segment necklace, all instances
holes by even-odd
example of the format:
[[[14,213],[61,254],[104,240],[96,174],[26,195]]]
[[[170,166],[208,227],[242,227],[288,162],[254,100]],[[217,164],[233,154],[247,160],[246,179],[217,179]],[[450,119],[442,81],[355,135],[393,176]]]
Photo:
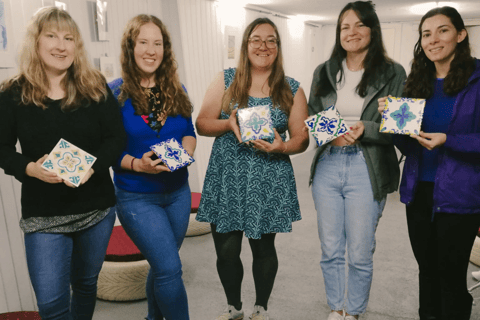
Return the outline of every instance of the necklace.
[[[349,70],[353,72],[359,71],[359,70],[363,69],[363,63],[361,63],[357,66],[355,67],[350,67],[346,61],[346,65],[348,69]]]
[[[167,114],[163,104],[162,103],[160,97],[160,93],[157,87],[153,87],[151,88],[145,88],[144,92],[148,100],[149,107],[152,112],[147,116],[142,116],[145,122],[153,129],[158,132],[162,128],[167,117]]]

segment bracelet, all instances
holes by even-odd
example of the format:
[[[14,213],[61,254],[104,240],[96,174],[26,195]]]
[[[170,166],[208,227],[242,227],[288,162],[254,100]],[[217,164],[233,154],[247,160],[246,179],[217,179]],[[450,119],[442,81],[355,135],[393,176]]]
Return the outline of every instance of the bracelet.
[[[130,164],[131,170],[132,171],[134,171],[134,166],[133,168],[134,160],[137,158],[133,157],[131,161],[131,166]]]
[[[287,144],[288,143],[284,142],[285,147],[283,151],[284,154],[286,154],[287,148]]]

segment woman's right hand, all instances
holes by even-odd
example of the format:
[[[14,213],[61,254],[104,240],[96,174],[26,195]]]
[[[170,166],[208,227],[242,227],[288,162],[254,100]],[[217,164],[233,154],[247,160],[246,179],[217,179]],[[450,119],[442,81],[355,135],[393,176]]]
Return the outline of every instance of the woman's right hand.
[[[237,116],[236,117],[238,109],[234,109],[231,113],[229,119],[229,126],[231,131],[233,132],[240,143],[242,142],[242,140],[238,123]]]
[[[385,110],[386,104],[387,96],[383,97],[382,97],[378,99],[378,112],[381,114],[383,114],[384,108]]]
[[[133,166],[134,171],[138,172],[142,172],[150,174],[156,174],[167,171],[167,172],[171,172],[171,170],[164,164],[159,164],[163,161],[160,159],[153,160],[150,158],[154,155],[154,151],[150,151],[143,154],[142,158],[139,159],[137,158],[134,159]]]
[[[44,156],[35,162],[30,162],[27,166],[25,172],[28,176],[36,178],[47,183],[56,184],[56,183],[60,183],[64,180],[62,178],[58,177],[58,175],[52,172],[48,171],[42,167],[41,166],[42,164],[48,156],[46,153]]]

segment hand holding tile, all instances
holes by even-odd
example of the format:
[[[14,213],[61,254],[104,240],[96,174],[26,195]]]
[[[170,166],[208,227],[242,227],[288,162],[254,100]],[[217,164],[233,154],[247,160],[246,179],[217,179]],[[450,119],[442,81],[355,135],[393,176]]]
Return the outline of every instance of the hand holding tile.
[[[157,174],[166,171],[170,172],[170,169],[162,163],[162,159],[158,158],[160,159],[152,160],[151,158],[155,153],[152,151],[148,151],[142,155],[142,158],[138,158],[134,160],[133,165],[134,171],[139,172],[141,172],[151,174]]]
[[[47,154],[35,162],[30,162],[27,166],[25,172],[28,176],[34,177],[45,182],[54,184],[62,182],[62,178],[58,177],[58,175],[52,172],[48,171],[42,167],[42,163],[47,159],[48,155]]]

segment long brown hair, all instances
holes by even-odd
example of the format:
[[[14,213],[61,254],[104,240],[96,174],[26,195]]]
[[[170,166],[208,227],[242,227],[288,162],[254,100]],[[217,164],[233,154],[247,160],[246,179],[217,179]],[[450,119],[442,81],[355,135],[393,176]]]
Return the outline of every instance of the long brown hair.
[[[293,96],[290,88],[285,78],[285,74],[283,66],[283,57],[281,47],[281,43],[278,30],[275,24],[269,18],[258,18],[248,25],[243,35],[239,63],[236,70],[235,77],[232,83],[226,91],[223,97],[222,104],[222,109],[229,114],[237,103],[239,108],[243,108],[247,106],[248,102],[248,94],[252,81],[250,69],[251,67],[248,57],[248,46],[250,36],[257,26],[264,24],[268,24],[272,26],[275,32],[277,41],[277,57],[273,64],[271,73],[269,77],[268,82],[270,89],[270,95],[272,100],[273,106],[277,107],[289,114],[293,101]]]
[[[341,34],[341,24],[348,10],[353,10],[361,22],[371,30],[371,38],[367,53],[363,61],[364,71],[362,78],[356,88],[356,91],[360,97],[366,97],[368,86],[372,86],[379,78],[383,76],[388,68],[394,63],[388,56],[385,49],[383,41],[380,22],[376,13],[374,5],[371,1],[355,1],[347,4],[340,13],[337,21],[336,30],[336,41],[330,59],[336,66],[340,73],[339,79],[337,83],[341,83],[344,76],[344,72],[342,64],[347,55],[346,50],[342,47],[340,38]],[[322,76],[316,90],[316,94],[320,96],[325,96],[335,90],[330,84],[324,67]]]
[[[446,7],[435,8],[427,12],[422,18],[418,28],[419,38],[414,49],[414,57],[411,71],[407,79],[404,91],[404,96],[415,98],[430,98],[433,94],[436,76],[436,68],[434,62],[428,59],[421,45],[422,35],[422,27],[425,20],[436,15],[443,15],[449,18],[458,33],[466,29],[463,20],[456,9],[452,7],[444,6]],[[468,80],[475,68],[475,60],[471,55],[468,34],[462,42],[458,43],[455,49],[454,58],[451,63],[449,71],[444,81],[444,92],[449,95],[454,95],[461,91],[467,84]]]
[[[1,84],[0,90],[4,91],[15,85],[21,86],[21,99],[23,104],[34,104],[44,109],[46,108],[45,102],[50,88],[50,83],[45,70],[44,63],[38,53],[38,45],[40,36],[45,32],[52,30],[67,31],[73,35],[75,46],[74,60],[61,83],[64,88],[66,95],[60,104],[64,111],[73,110],[82,105],[89,106],[84,101],[93,101],[98,102],[107,98],[106,81],[102,74],[90,64],[78,26],[67,12],[56,7],[48,7],[42,9],[35,14],[27,28],[25,38],[19,55],[19,74]]]
[[[153,23],[159,28],[162,34],[164,51],[162,62],[155,72],[155,83],[160,91],[160,100],[167,115],[176,115],[180,114],[185,117],[190,117],[192,112],[192,105],[180,82],[177,72],[177,65],[172,48],[171,38],[167,29],[160,19],[152,15],[140,14],[130,20],[125,28],[121,43],[121,60],[123,84],[118,98],[121,105],[130,97],[137,114],[145,115],[150,113],[147,96],[140,84],[143,76],[143,73],[137,65],[135,61],[134,52],[136,41],[142,26],[148,23]]]

